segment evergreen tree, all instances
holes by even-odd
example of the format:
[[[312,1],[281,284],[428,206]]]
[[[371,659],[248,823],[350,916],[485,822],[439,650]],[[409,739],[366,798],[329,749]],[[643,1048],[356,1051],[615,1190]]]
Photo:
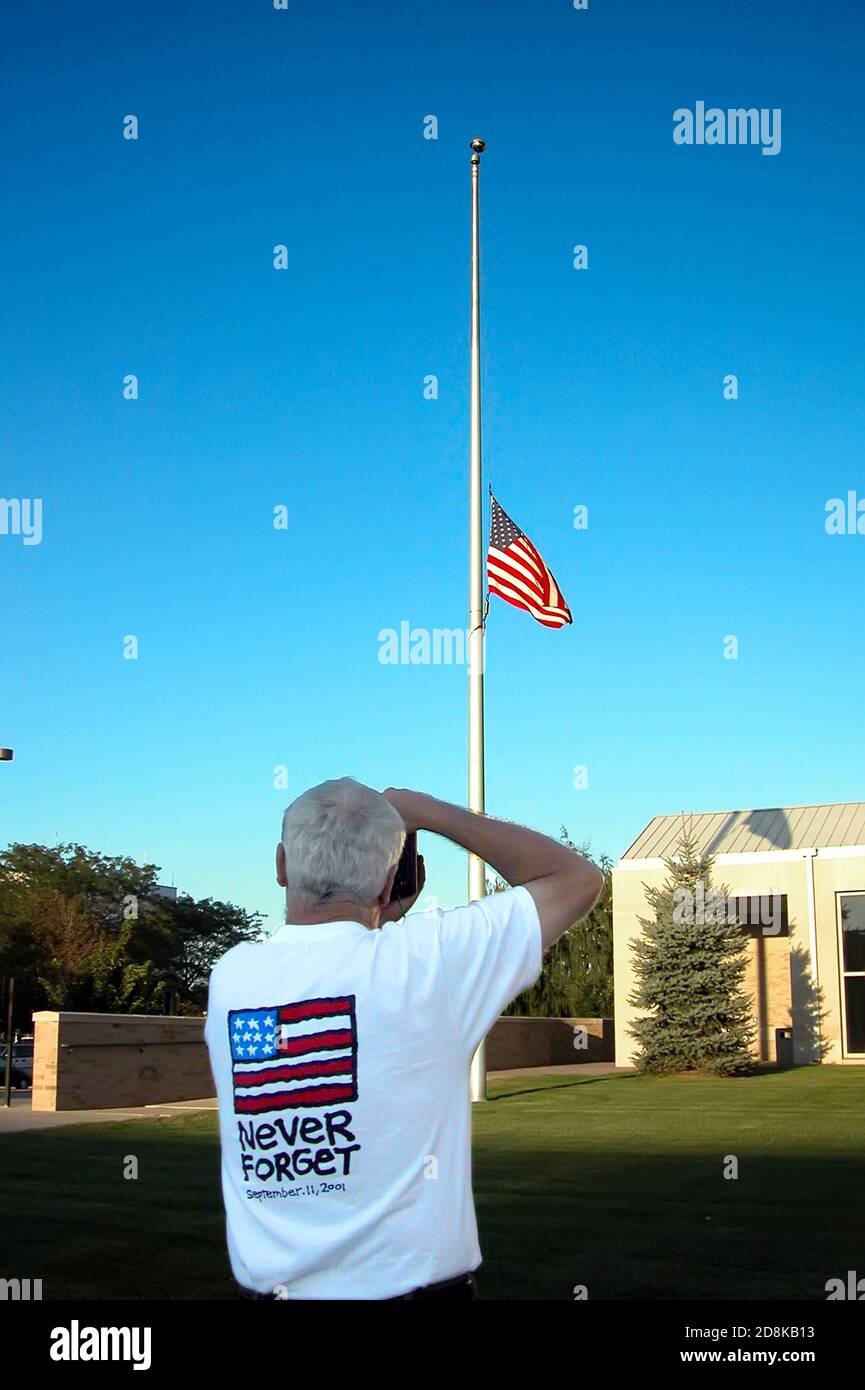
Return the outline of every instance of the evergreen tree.
[[[743,979],[747,964],[747,937],[729,913],[727,888],[711,888],[712,858],[700,855],[687,825],[682,832],[675,857],[665,861],[669,876],[662,888],[647,889],[647,900],[654,916],[640,919],[644,937],[634,942],[636,987],[628,1002],[645,1013],[629,1029],[640,1046],[635,1065],[640,1072],[703,1071],[719,1075],[737,1075],[753,1070],[753,1002],[743,991]]]
[[[605,877],[605,888],[596,906],[588,916],[561,935],[545,955],[541,974],[535,984],[510,1003],[504,1012],[510,1016],[551,1017],[611,1017],[613,1010],[611,861],[603,854],[597,862]],[[591,859],[588,844],[576,846],[562,826],[561,843]],[[503,891],[508,885],[498,878],[493,884],[488,884],[488,892]]]

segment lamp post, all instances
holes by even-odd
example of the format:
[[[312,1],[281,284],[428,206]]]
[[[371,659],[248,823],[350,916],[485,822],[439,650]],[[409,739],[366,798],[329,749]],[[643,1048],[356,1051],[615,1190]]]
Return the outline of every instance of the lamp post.
[[[7,1108],[11,1106],[11,1085],[13,1038],[14,995],[14,977],[10,976],[7,982],[7,1011],[6,1034],[6,1049],[4,1075],[4,1103]]]
[[[14,980],[10,977],[8,984],[7,1004],[6,1051],[4,1073],[4,1098],[6,1107],[10,1107],[11,1101],[12,1036],[13,1011],[14,1007]],[[0,747],[0,761],[12,761],[14,756],[12,748]]]

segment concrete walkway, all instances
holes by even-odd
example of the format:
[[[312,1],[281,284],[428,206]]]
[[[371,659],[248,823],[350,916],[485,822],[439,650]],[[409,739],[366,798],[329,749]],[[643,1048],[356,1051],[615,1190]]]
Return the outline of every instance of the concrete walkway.
[[[33,1112],[31,1106],[30,1092],[13,1093],[11,1108],[0,1105],[0,1141],[5,1134],[34,1130],[50,1129],[77,1124],[114,1122],[135,1119],[169,1118],[197,1111],[216,1111],[216,1098],[204,1098],[200,1100],[149,1105],[125,1109],[73,1110],[52,1112],[48,1111]]]

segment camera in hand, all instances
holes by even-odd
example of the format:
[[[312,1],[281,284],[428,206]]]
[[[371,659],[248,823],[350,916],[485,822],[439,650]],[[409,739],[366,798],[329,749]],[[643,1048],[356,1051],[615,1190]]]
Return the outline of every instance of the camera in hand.
[[[418,891],[418,871],[417,838],[416,832],[411,832],[406,835],[404,847],[398,864],[390,901],[394,902],[398,899],[404,902],[415,897]]]

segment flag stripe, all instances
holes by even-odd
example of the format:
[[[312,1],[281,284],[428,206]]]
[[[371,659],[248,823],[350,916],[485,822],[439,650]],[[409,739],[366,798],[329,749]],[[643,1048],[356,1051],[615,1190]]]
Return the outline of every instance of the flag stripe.
[[[356,1099],[354,1086],[345,1084],[315,1086],[287,1093],[287,1102],[293,1106],[325,1105],[340,1100]],[[235,1100],[235,1109],[237,1113],[255,1113],[282,1107],[273,1103],[280,1099],[279,1092],[274,1094],[249,1097],[237,1096]]]
[[[242,1089],[262,1087],[276,1081],[306,1080],[314,1076],[349,1076],[351,1072],[351,1055],[346,1057],[294,1064],[277,1065],[271,1064],[266,1068],[251,1072],[238,1070],[237,1077],[238,1086]]]
[[[349,1063],[353,1053],[350,1049],[333,1049],[321,1052],[314,1048],[310,1053],[299,1055],[296,1062],[284,1055],[270,1056],[264,1059],[236,1060],[234,1064],[236,1073],[240,1076],[248,1074],[253,1075],[278,1065],[310,1065],[318,1061],[331,1061],[342,1059]]]
[[[351,1046],[352,1036],[351,1030],[339,1030],[328,1032],[322,1032],[300,1037],[284,1039],[279,1045],[279,1055],[295,1056],[318,1050],[329,1050]]]
[[[354,1079],[349,1068],[326,1077],[299,1078],[280,1081],[275,1081],[271,1084],[248,1088],[241,1085],[237,1085],[235,1093],[238,1098],[252,1098],[268,1095],[281,1104],[291,1104],[295,1095],[306,1091],[312,1086],[327,1084],[332,1085],[353,1085]]]
[[[351,1019],[347,1011],[343,1013],[323,1018],[302,1019],[295,1022],[280,1022],[278,1026],[278,1036],[282,1039],[287,1040],[294,1037],[315,1037],[327,1032],[344,1030],[351,1028]]]
[[[348,1014],[348,1002],[346,997],[339,998],[314,1000],[284,1006],[279,1009],[279,1020],[284,1023],[313,1018],[322,1018],[338,1014]]]

